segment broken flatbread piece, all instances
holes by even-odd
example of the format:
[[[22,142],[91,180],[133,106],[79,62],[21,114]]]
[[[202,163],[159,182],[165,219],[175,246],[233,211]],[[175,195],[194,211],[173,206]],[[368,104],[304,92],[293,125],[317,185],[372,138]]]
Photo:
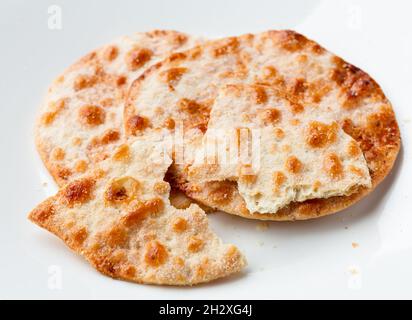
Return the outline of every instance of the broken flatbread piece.
[[[29,215],[30,220],[61,238],[71,249],[85,257],[97,270],[111,277],[142,283],[169,285],[190,285],[206,282],[232,274],[241,270],[246,264],[245,258],[235,246],[223,243],[210,229],[205,213],[195,203],[184,209],[178,209],[170,205],[169,200],[170,185],[163,180],[172,160],[164,152],[160,142],[144,140],[146,141],[130,141],[118,147],[111,157],[103,161],[87,174],[67,184],[57,194],[38,205]]]
[[[366,161],[356,141],[342,130],[336,122],[332,121],[325,116],[321,119],[311,119],[310,113],[297,118],[294,110],[299,107],[282,96],[280,92],[267,86],[227,85],[222,88],[212,107],[207,131],[203,139],[202,147],[197,152],[194,163],[188,167],[188,181],[199,182],[229,180],[236,181],[240,194],[245,201],[248,211],[256,213],[275,213],[292,202],[300,202],[310,199],[326,198],[336,196],[350,195],[362,187],[371,188],[371,181]],[[264,101],[256,102],[256,91],[266,96]]]

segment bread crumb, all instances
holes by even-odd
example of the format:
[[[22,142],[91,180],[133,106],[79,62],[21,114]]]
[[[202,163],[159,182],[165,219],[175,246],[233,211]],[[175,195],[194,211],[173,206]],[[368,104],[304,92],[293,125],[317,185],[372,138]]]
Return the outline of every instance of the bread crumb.
[[[357,275],[359,272],[356,268],[352,267],[353,268],[349,268],[349,272],[353,275]]]
[[[43,182],[42,185],[43,187],[47,187],[48,183],[47,182]]]
[[[352,242],[352,248],[358,248],[359,246],[359,244],[355,242]]]
[[[262,221],[264,222],[258,222],[256,226],[256,228],[258,231],[262,231],[262,232],[266,231],[269,227],[269,223],[266,221]]]

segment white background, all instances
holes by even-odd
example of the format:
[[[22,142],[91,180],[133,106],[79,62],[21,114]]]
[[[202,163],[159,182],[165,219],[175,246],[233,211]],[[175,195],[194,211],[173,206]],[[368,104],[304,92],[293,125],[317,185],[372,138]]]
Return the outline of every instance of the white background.
[[[218,0],[196,1],[137,0],[123,1],[21,1],[1,0],[0,5],[0,271],[0,298],[65,298],[196,299],[245,298],[278,299],[291,298],[412,298],[412,172],[410,147],[412,130],[412,1],[290,1],[230,1]],[[263,231],[260,223],[222,214],[211,215],[211,224],[224,240],[237,244],[248,256],[249,266],[240,276],[192,288],[147,286],[112,280],[99,274],[82,259],[71,252],[60,240],[28,222],[25,216],[34,206],[56,190],[38,158],[33,145],[32,128],[38,106],[51,80],[80,56],[118,36],[153,28],[169,28],[210,37],[223,36],[281,28],[295,29],[316,40],[327,48],[367,71],[378,81],[393,104],[402,133],[403,147],[392,174],[368,197],[350,209],[333,216],[313,221],[289,223],[272,223]],[[48,29],[48,6],[58,4],[62,10],[62,30]],[[359,248],[352,248],[353,242],[359,243]]]

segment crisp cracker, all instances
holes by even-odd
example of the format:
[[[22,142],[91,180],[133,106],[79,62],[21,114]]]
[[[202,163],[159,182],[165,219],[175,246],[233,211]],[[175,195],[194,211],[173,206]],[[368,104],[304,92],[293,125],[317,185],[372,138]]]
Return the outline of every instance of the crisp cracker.
[[[228,85],[221,88],[212,108],[207,130],[204,136],[202,145],[196,152],[194,163],[187,167],[188,180],[195,183],[230,180],[236,181],[241,196],[245,201],[248,211],[258,213],[275,213],[293,202],[301,202],[311,199],[319,199],[352,194],[360,188],[371,188],[371,181],[367,165],[361,150],[355,140],[344,132],[327,114],[320,118],[313,119],[311,107],[299,107],[300,115],[297,119],[295,110],[298,106],[281,96],[279,92],[268,86],[256,85]],[[256,91],[266,96],[265,101],[256,102]]]
[[[123,111],[125,96],[130,84],[149,67],[155,64],[171,53],[180,50],[187,49],[201,41],[183,33],[172,31],[156,30],[144,33],[136,33],[130,36],[124,36],[90,53],[71,66],[65,71],[52,83],[45,98],[41,112],[35,128],[36,146],[46,167],[60,187],[77,178],[89,170],[93,169],[96,164],[109,156],[124,141],[123,116]]]
[[[64,186],[56,195],[49,198],[36,207],[29,215],[30,220],[58,236],[73,250],[87,259],[97,270],[111,277],[142,283],[169,285],[190,285],[206,282],[238,272],[246,265],[246,260],[235,246],[223,243],[209,228],[207,217],[200,207],[194,204],[185,209],[178,209],[172,206],[169,201],[170,185],[163,179],[172,160],[164,152],[160,142],[156,141],[131,139],[122,146],[122,157],[113,156],[100,162],[95,169]]]
[[[126,130],[129,135],[142,136],[145,132],[165,128],[173,132],[174,127],[167,125],[172,122],[182,122],[187,135],[194,141],[200,141],[207,128],[211,109],[219,88],[227,84],[267,85],[276,88],[289,100],[304,107],[310,106],[313,118],[321,117],[326,114],[358,143],[366,160],[372,182],[372,187],[362,187],[350,195],[308,200],[303,202],[294,202],[273,214],[253,214],[246,207],[244,200],[239,194],[235,181],[199,183],[188,182],[185,163],[173,166],[174,182],[191,197],[209,206],[237,215],[249,218],[273,220],[301,220],[319,217],[333,213],[348,207],[368,194],[389,174],[400,148],[400,133],[392,107],[379,86],[368,74],[324,49],[319,44],[293,31],[266,31],[255,35],[251,34],[211,41],[184,52],[172,56],[151,68],[132,84],[125,110],[125,120]],[[256,104],[264,100],[266,95],[256,92]],[[157,106],[161,106],[162,112],[156,113]],[[186,143],[187,148],[192,148],[192,143]],[[297,119],[301,117],[296,109]]]

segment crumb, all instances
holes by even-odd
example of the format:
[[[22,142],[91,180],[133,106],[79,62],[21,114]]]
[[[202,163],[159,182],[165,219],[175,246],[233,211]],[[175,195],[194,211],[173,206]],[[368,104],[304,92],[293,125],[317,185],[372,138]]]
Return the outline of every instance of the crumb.
[[[265,221],[261,222],[258,222],[256,226],[256,228],[258,231],[262,231],[262,232],[267,230],[269,227],[269,223]]]
[[[272,248],[276,249],[278,247],[275,245],[273,245]]]
[[[349,271],[352,275],[356,275],[360,272],[355,268],[353,267],[349,269]]]
[[[352,248],[358,248],[359,246],[359,244],[355,242],[352,242]]]
[[[43,182],[42,185],[43,187],[47,187],[48,183],[47,182]]]
[[[343,228],[346,230],[348,230],[348,227],[346,226]]]
[[[264,244],[264,241],[258,241],[258,245],[261,246],[265,245]]]

